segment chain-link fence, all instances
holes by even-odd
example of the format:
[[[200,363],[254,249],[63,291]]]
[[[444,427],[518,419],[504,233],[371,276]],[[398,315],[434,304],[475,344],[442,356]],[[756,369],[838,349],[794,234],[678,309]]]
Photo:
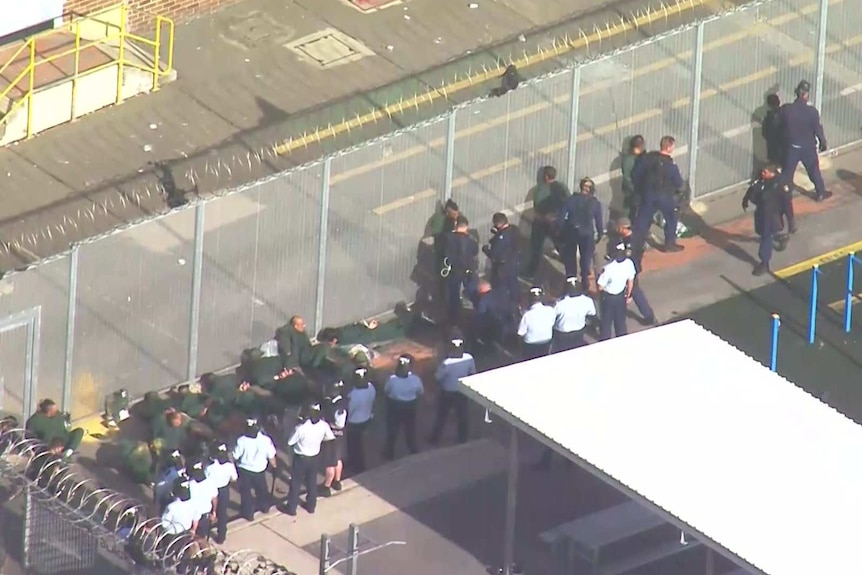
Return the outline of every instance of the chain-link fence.
[[[645,40],[637,44],[530,81],[509,93],[457,105],[444,115],[296,169],[77,245],[65,254],[0,281],[0,318],[37,311],[41,320],[33,362],[22,361],[27,330],[0,327],[0,361],[4,399],[29,414],[37,397],[63,396],[65,409],[80,417],[100,410],[104,395],[123,387],[135,396],[234,363],[240,350],[265,340],[294,314],[306,316],[311,327],[337,326],[391,310],[398,301],[412,301],[422,285],[421,263],[430,249],[425,226],[440,202],[454,198],[486,241],[485,225],[495,211],[507,211],[524,227],[529,227],[529,191],[541,165],[554,164],[571,187],[578,178],[591,176],[598,185],[597,194],[606,208],[620,205],[619,164],[622,149],[630,135],[643,134],[652,147],[664,133],[677,137],[676,159],[697,198],[745,182],[766,152],[760,129],[767,94],[776,93],[788,100],[799,79],[810,80],[832,149],[858,141],[862,102],[862,12],[849,0],[765,0]]]
[[[28,575],[92,574],[107,575],[272,575],[295,575],[285,568],[270,561],[255,551],[226,552],[188,534],[174,535],[161,524],[161,520],[150,516],[147,507],[123,494],[101,487],[95,482],[80,475],[63,459],[50,453],[43,442],[26,436],[24,430],[4,428],[0,435],[0,481],[6,493],[5,507],[15,509],[15,501],[23,500],[23,506],[19,505],[22,527],[19,531],[22,567]],[[7,549],[15,542],[5,539]]]

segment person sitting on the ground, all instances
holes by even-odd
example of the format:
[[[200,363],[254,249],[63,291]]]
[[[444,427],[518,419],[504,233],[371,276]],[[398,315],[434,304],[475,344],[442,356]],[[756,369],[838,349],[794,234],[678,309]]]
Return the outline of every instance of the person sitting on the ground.
[[[267,356],[259,349],[254,348],[243,351],[240,369],[241,377],[253,385],[269,391],[279,400],[279,405],[264,405],[266,411],[274,413],[278,411],[282,402],[292,405],[299,405],[307,398],[308,390],[308,379],[297,370],[284,368],[279,356]]]
[[[190,417],[184,413],[173,408],[169,408],[161,418],[156,418],[153,423],[152,433],[153,437],[152,444],[153,451],[158,458],[165,457],[166,454],[176,450],[182,450],[185,446],[187,442],[189,434]]]
[[[195,419],[202,420],[206,415],[209,404],[209,399],[206,395],[202,393],[202,387],[200,383],[196,382],[191,384],[184,384],[177,387],[177,394],[179,401],[178,409]]]
[[[152,391],[144,394],[142,400],[131,407],[131,411],[133,416],[142,420],[148,424],[152,424],[154,420],[162,416],[167,408],[171,407],[170,400],[163,398],[158,391]]]
[[[244,414],[255,414],[261,407],[259,399],[251,388],[251,384],[237,373],[220,375],[208,374],[201,375],[201,382],[204,389],[208,394],[211,400],[206,419],[209,424],[216,428],[220,428],[230,417],[233,412],[240,412]]]
[[[149,446],[146,442],[140,441],[121,440],[119,447],[119,451],[121,464],[121,468],[131,480],[138,484],[148,484],[152,482],[153,462],[152,453]]]
[[[26,429],[42,441],[49,444],[56,439],[62,440],[64,446],[63,457],[68,458],[78,449],[84,436],[84,430],[80,428],[71,428],[68,414],[61,413],[55,402],[49,398],[40,402],[38,411],[29,418],[26,424]]]
[[[299,316],[293,316],[287,324],[277,329],[275,338],[278,345],[279,354],[284,369],[318,369],[326,358],[327,348],[313,345],[307,333],[305,320]]]

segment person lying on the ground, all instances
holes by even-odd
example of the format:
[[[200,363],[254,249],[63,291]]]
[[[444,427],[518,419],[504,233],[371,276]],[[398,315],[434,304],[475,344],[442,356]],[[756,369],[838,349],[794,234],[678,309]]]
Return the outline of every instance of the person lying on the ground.
[[[154,420],[152,430],[152,448],[155,455],[160,458],[173,451],[178,450],[182,450],[185,446],[189,437],[189,430],[192,419],[186,414],[172,407],[165,411],[163,416]]]
[[[153,459],[150,447],[146,442],[141,441],[121,440],[119,445],[120,465],[120,469],[133,481],[138,484],[150,484],[153,480]]]
[[[142,399],[131,407],[131,411],[133,416],[142,420],[151,426],[154,420],[160,417],[164,414],[165,410],[172,406],[170,400],[164,397],[157,391],[152,391],[144,394]]]
[[[293,316],[287,324],[278,328],[275,337],[283,369],[317,369],[326,356],[326,350],[313,345],[307,332],[305,320],[299,316]]]
[[[64,458],[69,458],[78,449],[84,436],[84,430],[80,428],[71,428],[69,415],[61,412],[55,402],[50,399],[45,399],[40,402],[38,411],[29,418],[26,424],[26,429],[42,441],[50,444],[56,439],[62,440],[64,447],[62,454]]]

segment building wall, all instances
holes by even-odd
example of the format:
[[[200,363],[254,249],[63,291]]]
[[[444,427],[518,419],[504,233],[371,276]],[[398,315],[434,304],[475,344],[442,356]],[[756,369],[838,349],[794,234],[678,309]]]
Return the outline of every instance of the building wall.
[[[135,30],[149,25],[155,15],[165,16],[177,22],[207,14],[242,0],[126,0],[126,4],[130,7],[128,24],[131,30]],[[64,8],[65,13],[85,14],[118,4],[121,0],[66,0]]]

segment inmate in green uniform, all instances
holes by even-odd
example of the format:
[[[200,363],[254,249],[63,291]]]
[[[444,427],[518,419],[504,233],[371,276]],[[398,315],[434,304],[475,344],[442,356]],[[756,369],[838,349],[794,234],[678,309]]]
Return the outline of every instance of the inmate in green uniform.
[[[32,415],[26,424],[26,429],[31,432],[42,441],[46,443],[50,443],[57,438],[62,441],[64,445],[64,451],[76,451],[80,445],[84,435],[84,430],[80,428],[71,429],[69,424],[63,414],[57,413],[53,415],[47,415],[40,410]]]
[[[120,456],[123,463],[123,468],[131,479],[137,483],[142,484],[146,484],[153,481],[153,462],[151,450],[145,442],[139,442],[124,440],[120,444]]]
[[[173,412],[157,418],[153,422],[153,447],[157,455],[160,457],[167,453],[177,450],[181,450],[185,444],[188,437],[188,431],[191,420],[186,414],[179,412]]]
[[[313,346],[309,337],[306,332],[297,330],[289,323],[276,330],[276,341],[278,345],[279,355],[282,361],[282,365],[285,369],[306,368],[318,368],[326,359],[327,351],[326,346]]]

